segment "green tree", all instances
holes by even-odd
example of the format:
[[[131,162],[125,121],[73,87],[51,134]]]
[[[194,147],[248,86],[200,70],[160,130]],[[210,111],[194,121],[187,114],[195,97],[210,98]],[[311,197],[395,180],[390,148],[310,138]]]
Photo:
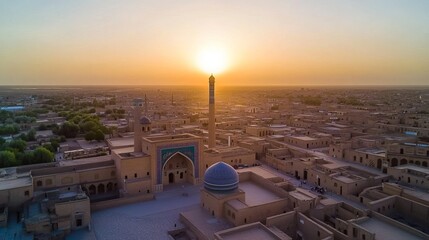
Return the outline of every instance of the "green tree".
[[[17,137],[22,140],[27,141],[27,135],[24,133],[21,134]]]
[[[96,133],[94,131],[90,131],[86,133],[85,136],[85,140],[90,141],[95,140],[96,138]]]
[[[80,123],[80,127],[81,131],[85,133],[86,132],[93,131],[97,129],[99,124],[94,121],[90,120],[91,121],[87,121],[81,124]]]
[[[68,138],[72,138],[76,137],[79,131],[79,127],[77,124],[70,122],[66,121],[61,127],[58,134],[63,135]]]
[[[39,147],[34,150],[33,153],[33,163],[45,163],[52,162],[54,159],[54,154],[47,149],[43,147]]]
[[[18,165],[27,165],[32,163],[33,159],[33,153],[32,151],[28,151],[30,152],[18,153],[15,155],[18,163],[20,164]]]
[[[55,150],[51,144],[49,143],[45,143],[47,144],[43,144],[42,148],[43,147],[47,149],[51,152],[54,153],[55,151]]]
[[[36,139],[36,131],[33,129],[32,129],[27,133],[26,137],[28,142],[29,141],[35,141]]]
[[[8,118],[12,118],[13,116],[14,115],[10,112],[5,110],[0,110],[0,121],[1,123],[5,123],[5,122]]]
[[[105,136],[103,132],[99,129],[97,131],[96,129],[95,136],[95,140],[100,141],[104,140],[105,138]]]
[[[0,135],[4,135],[17,134],[19,131],[19,126],[16,124],[9,124],[1,126],[0,127]]]
[[[8,144],[10,148],[16,149],[19,152],[24,152],[25,148],[26,150],[27,145],[26,141],[25,141],[21,139],[17,139],[12,141]]]
[[[55,151],[53,152],[56,152],[59,146],[59,140],[57,139],[52,139],[50,140],[51,144],[51,145]]]
[[[0,166],[1,168],[6,167],[16,166],[17,162],[14,153],[10,151],[0,151]]]

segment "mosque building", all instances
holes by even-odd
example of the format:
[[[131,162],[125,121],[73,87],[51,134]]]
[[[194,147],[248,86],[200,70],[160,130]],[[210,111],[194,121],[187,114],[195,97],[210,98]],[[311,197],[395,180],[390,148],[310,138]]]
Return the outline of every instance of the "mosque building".
[[[176,183],[182,183],[199,184],[205,171],[212,165],[218,162],[223,162],[233,166],[239,164],[249,166],[255,164],[255,153],[247,149],[239,147],[216,147],[215,130],[215,92],[214,85],[215,79],[212,74],[209,79],[209,136],[207,149],[204,147],[202,137],[187,133],[183,134],[161,135],[151,134],[152,122],[147,116],[147,100],[137,99],[133,100],[133,109],[134,119],[133,123],[134,131],[134,146],[118,147],[112,140],[109,144],[118,174],[116,175],[119,188],[123,196],[144,193],[162,192],[164,186]],[[143,104],[145,116],[141,116],[143,109]]]

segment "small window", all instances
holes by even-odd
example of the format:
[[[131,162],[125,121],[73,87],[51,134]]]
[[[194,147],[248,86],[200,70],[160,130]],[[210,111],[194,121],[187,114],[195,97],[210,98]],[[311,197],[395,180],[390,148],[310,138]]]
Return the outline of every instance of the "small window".
[[[29,196],[29,191],[28,190],[24,192],[25,197],[26,196]]]
[[[125,175],[125,179],[128,179],[128,177],[129,176]]]
[[[151,175],[149,174],[151,173],[147,172],[147,176]]]
[[[134,177],[137,178],[137,173],[136,174],[135,172]]]

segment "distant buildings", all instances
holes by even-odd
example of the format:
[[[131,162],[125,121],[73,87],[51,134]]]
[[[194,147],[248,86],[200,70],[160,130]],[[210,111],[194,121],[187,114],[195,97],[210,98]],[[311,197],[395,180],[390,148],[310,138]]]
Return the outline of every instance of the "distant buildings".
[[[206,95],[184,88],[171,99],[171,89],[148,89],[148,97],[141,98],[141,89],[110,91],[115,98],[94,92],[73,96],[73,104],[107,103],[111,99],[115,103],[104,108],[99,104],[92,116],[100,117],[100,122],[114,130],[105,141],[83,141],[82,134],[59,144],[56,162],[0,169],[0,226],[7,226],[8,217],[17,215],[27,232],[48,238],[62,237],[71,231],[88,227],[91,219],[91,211],[147,200],[157,201],[156,197],[160,192],[188,185],[201,186],[199,207],[179,214],[186,229],[173,229],[177,232],[188,233],[202,239],[329,239],[352,240],[395,239],[398,235],[402,239],[428,239],[429,146],[427,136],[429,120],[425,103],[415,98],[417,90],[364,90],[301,88],[292,89],[256,88],[218,91],[215,97],[214,76],[209,76],[209,105]],[[60,126],[67,120],[55,112],[39,114],[38,120],[25,127]],[[54,130],[36,131],[36,140],[30,146],[37,146],[57,137]],[[320,106],[309,105],[299,99],[307,95],[321,95]],[[117,119],[102,114],[107,109],[120,109],[121,115]],[[28,108],[55,102],[47,97]],[[183,191],[184,200],[188,193]]]

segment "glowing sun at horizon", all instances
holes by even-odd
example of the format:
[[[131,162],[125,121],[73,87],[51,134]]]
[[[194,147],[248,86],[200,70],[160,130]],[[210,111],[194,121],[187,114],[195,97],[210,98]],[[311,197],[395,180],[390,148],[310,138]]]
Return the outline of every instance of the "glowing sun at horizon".
[[[207,48],[200,51],[200,52],[197,59],[197,63],[199,68],[203,71],[209,74],[216,74],[225,71],[228,65],[226,53],[221,49],[217,48]]]

